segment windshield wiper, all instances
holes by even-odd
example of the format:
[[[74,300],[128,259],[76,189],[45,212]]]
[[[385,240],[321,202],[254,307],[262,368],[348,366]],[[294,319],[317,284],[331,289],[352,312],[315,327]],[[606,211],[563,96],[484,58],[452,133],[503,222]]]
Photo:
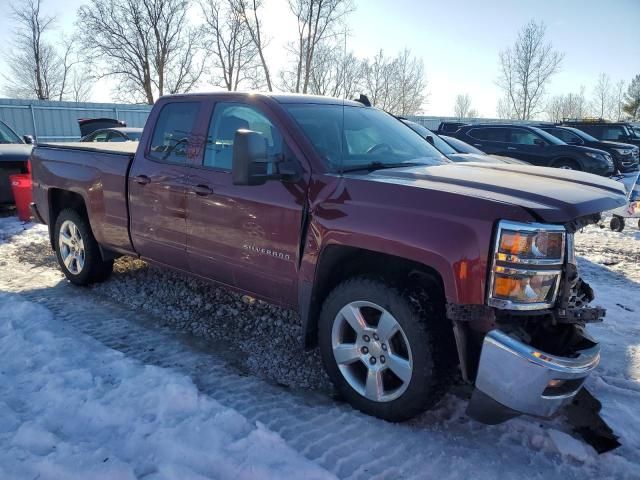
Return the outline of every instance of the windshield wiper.
[[[376,161],[368,164],[360,165],[353,166],[341,169],[342,173],[364,170],[371,172],[378,170],[394,168],[410,167],[417,166],[428,166],[428,163],[414,162],[408,162],[388,163]]]

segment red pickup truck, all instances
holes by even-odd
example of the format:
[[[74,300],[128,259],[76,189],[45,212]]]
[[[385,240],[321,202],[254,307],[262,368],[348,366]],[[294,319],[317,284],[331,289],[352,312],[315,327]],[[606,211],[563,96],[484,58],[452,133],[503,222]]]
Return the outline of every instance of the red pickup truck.
[[[574,231],[597,220],[600,212],[623,205],[626,197],[618,183],[585,173],[516,165],[452,163],[403,123],[380,110],[356,102],[309,96],[219,93],[166,96],[154,106],[136,151],[134,145],[40,145],[33,151],[34,215],[49,226],[51,244],[68,279],[78,286],[107,279],[117,256],[131,255],[212,281],[266,301],[298,309],[307,348],[319,346],[325,368],[340,393],[358,409],[393,422],[409,418],[436,404],[457,370],[475,387],[468,412],[482,421],[495,424],[519,413],[548,417],[573,398],[599,360],[599,345],[584,332],[585,323],[602,320],[605,311],[588,305],[594,293],[578,276],[573,247]]]

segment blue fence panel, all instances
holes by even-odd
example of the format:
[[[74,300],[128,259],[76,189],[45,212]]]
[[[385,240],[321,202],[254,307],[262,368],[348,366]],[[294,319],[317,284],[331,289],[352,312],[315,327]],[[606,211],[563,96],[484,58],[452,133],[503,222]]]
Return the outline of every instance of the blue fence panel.
[[[0,99],[0,120],[4,121],[20,135],[32,135],[41,142],[72,141],[80,139],[80,132],[77,120],[83,118],[97,118],[104,117],[124,120],[129,127],[143,127],[151,109],[149,105],[114,104],[104,103],[85,103],[6,99]]]

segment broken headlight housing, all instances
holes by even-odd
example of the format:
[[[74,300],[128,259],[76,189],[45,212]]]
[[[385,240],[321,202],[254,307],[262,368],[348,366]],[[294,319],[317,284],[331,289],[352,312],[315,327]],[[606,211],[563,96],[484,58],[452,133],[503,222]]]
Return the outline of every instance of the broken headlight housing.
[[[496,233],[491,269],[488,304],[496,308],[514,310],[531,310],[548,308],[554,305],[560,284],[565,256],[567,234],[565,228],[560,225],[500,221]]]

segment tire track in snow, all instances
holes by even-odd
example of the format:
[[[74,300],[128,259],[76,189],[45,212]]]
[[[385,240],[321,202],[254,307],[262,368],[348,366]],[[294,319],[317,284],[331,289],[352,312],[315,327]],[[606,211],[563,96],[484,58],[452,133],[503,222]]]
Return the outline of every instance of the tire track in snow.
[[[518,478],[522,476],[544,478],[583,478],[586,472],[583,466],[569,463],[548,451],[531,451],[529,436],[545,434],[533,420],[517,420],[509,426],[485,427],[463,418],[439,419],[437,413],[411,424],[394,425],[361,414],[344,405],[334,402],[325,395],[284,389],[245,374],[229,365],[230,346],[210,340],[205,341],[160,325],[160,320],[147,313],[126,308],[87,289],[74,287],[61,279],[59,272],[46,266],[27,268],[9,256],[0,267],[0,288],[47,307],[71,328],[93,337],[105,345],[145,364],[175,369],[189,376],[203,393],[236,410],[250,421],[259,421],[278,434],[294,449],[341,478],[363,479],[378,478],[468,478],[469,472],[488,478]],[[606,464],[588,466],[589,473],[607,472]],[[512,441],[515,434],[521,443]]]

